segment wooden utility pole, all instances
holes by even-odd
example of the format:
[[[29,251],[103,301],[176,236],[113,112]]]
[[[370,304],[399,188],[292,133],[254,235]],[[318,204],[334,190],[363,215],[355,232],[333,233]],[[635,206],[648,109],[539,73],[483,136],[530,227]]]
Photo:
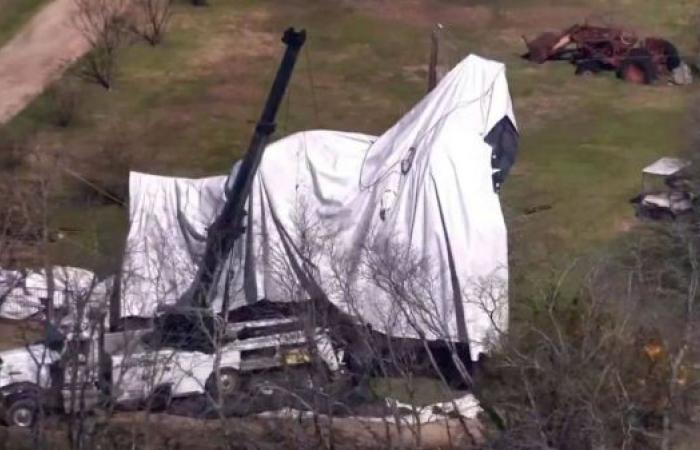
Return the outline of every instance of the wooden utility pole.
[[[427,91],[430,92],[434,89],[437,84],[438,78],[437,70],[439,51],[439,33],[442,28],[442,24],[436,24],[431,33],[431,47],[429,63],[428,74],[428,87]]]

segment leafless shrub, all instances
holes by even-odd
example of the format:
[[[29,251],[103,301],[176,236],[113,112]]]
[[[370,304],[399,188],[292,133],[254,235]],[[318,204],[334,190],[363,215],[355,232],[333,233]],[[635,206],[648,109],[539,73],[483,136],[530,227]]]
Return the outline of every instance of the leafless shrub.
[[[603,448],[614,443],[617,448],[628,448],[634,440],[635,420],[643,421],[644,411],[635,411],[634,400],[628,400],[629,385],[636,386],[638,381],[628,376],[627,364],[631,359],[641,359],[641,350],[633,351],[631,330],[626,329],[624,322],[611,315],[600,301],[586,296],[570,299],[553,290],[539,305],[524,325],[511,330],[503,343],[502,350],[489,361],[489,370],[484,376],[482,390],[486,401],[500,414],[503,430],[495,436],[493,447],[507,449],[584,449]]]
[[[27,143],[22,145],[22,161],[35,169],[31,172],[15,171],[4,173],[0,186],[0,194],[4,207],[0,215],[0,240],[5,243],[4,252],[0,252],[0,264],[5,264],[5,268],[25,265],[43,266],[42,262],[48,256],[44,250],[55,238],[55,234],[49,226],[50,205],[53,205],[50,198],[58,179],[54,166],[48,167],[56,162],[50,151],[41,152]]]
[[[648,313],[644,318],[644,326],[657,336],[657,346],[660,351],[656,357],[658,374],[661,391],[661,436],[660,447],[664,450],[672,448],[682,426],[697,420],[697,407],[699,403],[698,388],[700,381],[690,368],[697,364],[698,352],[697,340],[700,336],[699,319],[697,308],[698,294],[700,243],[698,239],[698,221],[696,217],[653,227],[638,245],[636,255],[638,280],[642,304]],[[654,347],[646,346],[647,352]]]
[[[377,377],[390,379],[410,406],[408,410],[388,402],[374,406],[386,428],[375,437],[383,445],[391,445],[391,429],[412,435],[414,444],[420,447],[422,439],[421,409],[418,405],[425,400],[426,377],[432,378],[433,393],[444,399],[455,398],[454,385],[470,385],[472,380],[468,371],[471,367],[470,354],[465,344],[451,343],[454,334],[450,328],[453,318],[450,314],[444,317],[444,304],[436,293],[437,279],[430,261],[413,256],[412,252],[398,242],[378,242],[349,250],[341,246],[335,230],[320,219],[301,200],[296,209],[293,252],[288,248],[273,249],[269,256],[270,270],[268,275],[272,277],[283,298],[302,300],[311,298],[321,300],[312,303],[312,312],[304,317],[314,317],[313,324],[330,329],[334,343],[345,350],[345,362],[359,393],[368,399],[376,395],[371,387],[371,380]],[[311,411],[331,417],[340,410],[352,411],[360,405],[337,393],[330,400],[340,408],[326,413],[322,406],[310,406]],[[382,333],[364,325],[368,313],[382,323]],[[465,420],[458,427],[462,436],[472,436],[473,431]],[[382,296],[382,307],[375,296],[370,302],[367,292]],[[392,337],[408,333],[415,333],[415,338]],[[414,425],[406,426],[407,416]],[[390,394],[385,390],[380,398]]]
[[[0,212],[0,268],[13,269],[21,268],[25,258],[25,253],[33,242],[41,236],[40,230],[36,227],[35,215],[31,209],[26,207],[24,194],[26,187],[19,184],[14,176],[10,175],[4,177],[0,184],[0,199],[5,207]],[[0,285],[0,307],[3,306],[17,286],[21,286],[24,280],[24,274],[18,272],[17,276],[5,276]]]
[[[131,30],[147,42],[150,46],[155,46],[161,43],[168,28],[170,20],[172,16],[172,0],[133,0],[132,11]]]
[[[49,119],[54,125],[64,128],[70,126],[75,120],[79,111],[81,97],[79,88],[71,77],[66,79],[60,80],[50,87],[47,91],[47,96],[49,104]]]
[[[73,23],[93,49],[81,59],[76,69],[76,75],[85,80],[96,84],[108,90],[112,88],[117,73],[119,53],[129,41],[128,23],[125,16],[128,5],[128,0],[74,0],[77,8],[77,14]]]
[[[493,440],[493,448],[524,449],[548,448],[569,449],[621,448],[631,449],[672,448],[683,426],[689,423],[688,405],[697,405],[697,381],[688,371],[697,357],[697,314],[694,309],[697,299],[697,239],[683,224],[655,226],[637,232],[630,238],[633,245],[605,265],[575,294],[564,294],[560,286],[567,281],[559,280],[540,297],[533,297],[520,306],[516,320],[503,338],[501,348],[488,362],[482,385],[483,402],[493,408],[502,429]]]
[[[133,137],[124,123],[118,120],[106,126],[97,142],[92,145],[87,154],[74,164],[61,166],[64,171],[75,183],[79,197],[78,201],[95,204],[114,204],[125,205],[128,197],[128,187],[129,173],[139,162],[138,152],[135,150]]]
[[[30,146],[29,142],[25,139],[9,133],[10,132],[0,132],[0,169],[6,171],[11,172],[20,168],[24,162]]]
[[[558,280],[540,297],[529,298],[507,328],[498,313],[501,288],[488,280],[478,280],[465,297],[486,312],[498,334],[490,347],[495,350],[475,384],[473,364],[450,339],[452,334],[445,317],[438,314],[441,297],[433,295],[435,281],[430,262],[413,256],[399,243],[383,242],[346,252],[339,248],[336,234],[308,212],[295,222],[294,258],[287,247],[273,253],[271,260],[276,283],[289,298],[319,297],[344,302],[343,313],[350,316],[352,332],[337,337],[349,354],[348,365],[365,380],[378,376],[398,378],[406,383],[408,396],[416,395],[418,374],[427,369],[440,381],[445,392],[452,391],[448,378],[460,379],[478,395],[487,414],[499,428],[491,442],[492,448],[587,450],[599,448],[671,448],[679,437],[679,430],[698,418],[698,391],[700,381],[691,369],[697,360],[697,329],[698,237],[696,220],[650,227],[634,235],[635,243],[622,255],[615,255],[615,267],[602,267],[573,295],[560,287],[570,281]],[[405,326],[417,333],[418,339],[394,339],[362,326],[367,292],[357,288],[358,283],[373,286],[389,300],[387,309],[381,313],[387,333]],[[445,340],[445,357],[438,361],[436,346],[425,337],[429,333]],[[611,277],[611,269],[623,288],[605,289],[602,277]]]
[[[40,225],[37,221],[38,217],[37,211],[25,203],[33,191],[31,183],[16,177],[12,177],[0,183],[0,196],[5,206],[1,214],[3,251],[0,257],[0,261],[7,267],[14,267],[19,260],[23,260],[22,254],[36,242],[40,239],[43,233]]]

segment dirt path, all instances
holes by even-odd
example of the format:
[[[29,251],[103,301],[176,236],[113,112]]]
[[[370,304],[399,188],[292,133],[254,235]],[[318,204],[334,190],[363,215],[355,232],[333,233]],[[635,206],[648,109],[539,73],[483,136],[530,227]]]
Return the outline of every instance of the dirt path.
[[[76,10],[73,0],[55,0],[37,13],[4,47],[0,48],[0,125],[7,122],[43,91],[46,86],[61,75],[69,63],[84,54],[90,46],[71,22]]]

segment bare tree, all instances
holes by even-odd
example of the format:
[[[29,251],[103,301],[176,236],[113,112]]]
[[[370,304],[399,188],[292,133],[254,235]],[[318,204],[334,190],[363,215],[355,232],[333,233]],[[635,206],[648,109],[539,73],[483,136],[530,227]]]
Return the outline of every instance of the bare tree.
[[[370,287],[385,297],[387,307],[377,310],[377,298],[373,294],[375,320],[381,318],[386,335],[358,325],[353,332],[337,339],[359,364],[354,367],[368,376],[401,379],[410,398],[419,391],[416,374],[425,373],[426,366],[440,382],[446,394],[453,389],[449,379],[460,379],[479,396],[482,406],[501,430],[491,441],[496,448],[529,449],[670,448],[697,403],[697,384],[690,369],[697,360],[697,248],[697,231],[694,220],[649,228],[627,254],[614,256],[617,265],[596,270],[575,295],[565,294],[560,286],[573,283],[563,277],[555,282],[539,297],[522,300],[509,331],[499,313],[504,290],[497,280],[477,280],[463,293],[466,299],[484,311],[496,330],[484,375],[475,384],[473,366],[453,341],[448,322],[453,319],[437,313],[442,299],[436,293],[435,264],[415,256],[397,241],[343,251],[333,230],[308,211],[295,220],[294,245],[272,251],[269,270],[284,297],[299,300],[316,296],[341,302],[343,312],[351,316],[351,322],[361,324],[367,311],[367,291],[358,286]],[[394,331],[410,329],[419,337],[412,340],[390,338]],[[613,272],[623,288],[603,289]],[[444,342],[444,359],[429,334]],[[420,426],[412,430],[420,441]],[[411,412],[416,418],[420,409],[415,406]]]
[[[568,449],[621,448],[627,449],[672,448],[682,437],[682,429],[689,424],[698,402],[697,383],[689,369],[697,360],[697,244],[691,223],[675,222],[641,227],[627,238],[630,245],[620,254],[615,254],[599,265],[577,292],[571,293],[572,280],[563,275],[539,296],[521,299],[510,329],[503,337],[501,347],[488,362],[482,393],[497,413],[501,432],[494,436],[493,444],[496,448],[521,449],[551,448]]]
[[[119,53],[128,42],[129,36],[128,28],[125,16],[128,6],[128,0],[74,0],[77,8],[77,14],[74,21],[75,26],[91,46],[92,50],[82,58],[77,67],[76,73],[80,78],[98,85],[106,89],[112,88],[117,72]]]
[[[80,89],[77,85],[77,81],[73,78],[66,78],[58,81],[51,86],[47,91],[47,96],[49,100],[49,120],[55,125],[59,127],[65,128],[71,125],[75,120],[78,114],[81,100]]]
[[[397,386],[407,404],[388,402],[381,405],[381,422],[386,428],[375,436],[376,440],[390,446],[393,434],[410,434],[415,445],[421,447],[424,409],[420,405],[426,384],[425,377],[431,377],[439,398],[454,399],[453,383],[471,383],[471,378],[464,365],[471,365],[463,359],[467,354],[457,345],[450,345],[449,317],[441,316],[433,266],[424,258],[417,258],[404,246],[397,242],[365,246],[348,250],[342,247],[334,229],[317,216],[300,198],[294,219],[294,244],[271,249],[268,259],[268,275],[274,279],[278,295],[293,301],[309,303],[310,298],[315,299],[303,316],[313,324],[308,328],[323,327],[331,331],[334,343],[345,351],[345,361],[359,393],[371,391],[370,380],[377,377],[392,380],[389,384]],[[321,397],[337,406],[328,410],[321,403],[308,405],[311,411],[321,416],[333,419],[337,411],[352,411],[360,405],[327,388]],[[456,420],[458,430],[451,430],[458,435],[475,437],[473,423],[466,420]],[[383,322],[382,333],[363,325],[370,310],[376,320]],[[406,333],[407,328],[416,334],[417,338],[396,338],[391,335]],[[383,307],[374,309],[378,303],[375,295],[383,295]],[[372,289],[374,301],[368,302],[367,287]],[[333,439],[332,425],[325,438]],[[323,384],[317,384],[316,389],[322,390]],[[320,427],[316,435],[324,435]],[[427,336],[439,336],[432,340]]]
[[[133,0],[131,24],[131,29],[134,33],[142,38],[151,46],[155,46],[161,43],[167,30],[172,14],[172,0]]]
[[[521,449],[557,448],[562,449],[594,449],[614,444],[616,448],[629,448],[639,434],[632,431],[645,431],[634,422],[642,415],[634,409],[634,399],[629,398],[630,385],[635,382],[627,366],[638,354],[628,355],[633,332],[626,322],[613,316],[602,301],[583,292],[578,299],[568,299],[554,286],[545,297],[537,302],[540,313],[526,318],[522,326],[514,326],[504,338],[501,352],[497,353],[490,362],[482,391],[487,402],[495,406],[502,431],[494,437],[493,444],[496,448]]]

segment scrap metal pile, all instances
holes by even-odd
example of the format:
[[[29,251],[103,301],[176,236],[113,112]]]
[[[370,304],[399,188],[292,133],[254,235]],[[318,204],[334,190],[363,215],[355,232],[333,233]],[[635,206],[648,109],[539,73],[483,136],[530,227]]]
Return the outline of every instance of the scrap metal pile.
[[[541,64],[547,61],[558,60],[569,61],[576,66],[576,75],[594,74],[604,71],[615,71],[618,77],[626,81],[641,84],[650,84],[659,79],[666,78],[672,80],[677,84],[687,84],[690,77],[689,69],[683,62],[675,46],[669,41],[659,37],[651,37],[641,38],[634,33],[617,28],[576,24],[561,32],[545,32],[530,41],[523,36],[528,51],[523,57],[533,62]]]

